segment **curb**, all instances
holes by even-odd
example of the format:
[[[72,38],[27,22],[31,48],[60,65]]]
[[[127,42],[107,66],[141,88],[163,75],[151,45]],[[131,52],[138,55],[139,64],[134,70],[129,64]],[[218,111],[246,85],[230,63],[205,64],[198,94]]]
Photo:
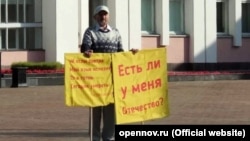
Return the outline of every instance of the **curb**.
[[[226,80],[250,80],[250,73],[240,73],[214,74],[210,73],[212,74],[207,73],[209,74],[171,74],[167,76],[168,82],[183,81],[207,81]],[[40,86],[59,85],[64,85],[64,75],[63,73],[60,73],[56,74],[27,74],[27,86]],[[2,88],[7,87],[11,87],[12,83],[12,75],[10,74],[6,74],[8,75],[3,75],[5,76],[1,78],[1,83],[0,83]]]

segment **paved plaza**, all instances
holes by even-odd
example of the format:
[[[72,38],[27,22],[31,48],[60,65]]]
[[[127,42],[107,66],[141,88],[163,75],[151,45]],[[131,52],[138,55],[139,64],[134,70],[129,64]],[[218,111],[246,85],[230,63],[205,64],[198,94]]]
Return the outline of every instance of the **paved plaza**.
[[[64,86],[60,85],[61,86],[43,86],[11,88],[0,88],[0,141],[89,141],[88,131],[89,119],[89,109],[86,107],[68,107],[65,105]],[[145,124],[162,124],[166,125],[179,124],[246,124],[250,125],[250,80],[222,80],[218,81],[188,81],[168,82],[168,91],[170,115],[163,119],[159,119],[145,122]]]

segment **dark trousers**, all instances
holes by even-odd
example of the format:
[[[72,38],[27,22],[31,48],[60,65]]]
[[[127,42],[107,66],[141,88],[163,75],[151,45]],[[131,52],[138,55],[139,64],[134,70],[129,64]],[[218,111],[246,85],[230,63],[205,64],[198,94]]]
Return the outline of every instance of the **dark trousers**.
[[[106,106],[94,107],[92,108],[93,112],[92,119],[93,124],[92,125],[93,141],[100,141],[101,138],[104,141],[109,141],[114,140],[115,128],[115,113],[114,104],[110,104]],[[101,126],[102,124],[102,128]]]

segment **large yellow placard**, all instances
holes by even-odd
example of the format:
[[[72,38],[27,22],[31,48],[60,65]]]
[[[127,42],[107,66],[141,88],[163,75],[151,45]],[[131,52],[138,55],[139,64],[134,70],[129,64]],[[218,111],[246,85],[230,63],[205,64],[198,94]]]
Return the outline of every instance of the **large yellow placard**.
[[[158,49],[142,50],[135,54],[128,52],[116,53],[112,54],[112,64],[114,83],[115,108],[116,110],[116,123],[119,124],[144,121],[152,119],[161,118],[168,116],[169,112],[168,104],[167,73],[166,52],[166,48],[156,48]]]
[[[90,58],[85,57],[80,53],[65,53],[65,89],[66,105],[71,106],[85,106],[92,107],[108,105],[110,103],[114,103],[113,88],[112,76],[111,71],[111,54],[94,53]]]

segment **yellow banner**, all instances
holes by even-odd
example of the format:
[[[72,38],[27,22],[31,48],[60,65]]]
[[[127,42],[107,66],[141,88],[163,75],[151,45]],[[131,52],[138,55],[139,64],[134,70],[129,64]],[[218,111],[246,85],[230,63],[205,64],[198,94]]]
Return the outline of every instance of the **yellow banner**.
[[[66,105],[71,106],[85,106],[92,107],[108,105],[110,103],[114,103],[113,89],[113,85],[111,71],[111,55],[102,53],[95,53],[89,58],[85,57],[80,53],[65,53],[65,89]]]
[[[156,48],[158,49],[142,50],[135,54],[131,52],[114,53],[112,56],[114,84],[115,107],[116,113],[116,123],[118,124],[134,122],[139,122],[148,120],[152,119],[161,118],[168,116],[169,112],[168,104],[167,73],[166,52],[166,48]]]

